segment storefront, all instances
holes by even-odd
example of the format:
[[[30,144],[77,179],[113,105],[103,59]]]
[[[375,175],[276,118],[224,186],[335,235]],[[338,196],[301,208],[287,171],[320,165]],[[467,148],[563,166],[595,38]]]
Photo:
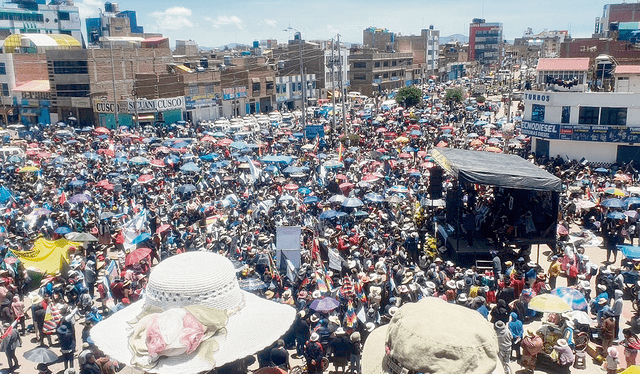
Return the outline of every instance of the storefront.
[[[186,96],[185,99],[186,108],[184,116],[184,120],[187,120],[196,123],[200,121],[215,120],[222,116],[222,101],[220,95],[211,93],[211,94],[192,96]]]
[[[50,112],[51,104],[51,98],[49,80],[34,80],[13,88],[13,92],[19,92],[19,96],[15,97],[14,105],[17,106],[20,122],[26,125],[35,124],[51,124],[51,118]]]
[[[97,113],[99,126],[110,128],[116,128],[116,120],[115,113],[118,113],[118,126],[125,126],[129,127],[137,125],[146,125],[161,121],[170,124],[183,120],[183,112],[186,108],[185,103],[185,98],[182,96],[178,97],[157,99],[144,99],[121,101],[116,106],[113,102],[103,101],[94,101],[94,112]]]
[[[249,108],[248,106],[247,91],[248,90],[246,86],[238,86],[234,87],[223,88],[222,106],[223,116],[228,118],[245,116],[248,112]]]

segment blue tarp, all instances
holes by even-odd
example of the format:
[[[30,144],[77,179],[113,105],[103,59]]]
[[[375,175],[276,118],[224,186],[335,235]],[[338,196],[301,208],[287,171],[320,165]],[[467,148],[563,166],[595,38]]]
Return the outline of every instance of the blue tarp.
[[[640,247],[638,246],[624,245],[617,245],[618,248],[625,256],[626,257],[630,259],[640,259]]]

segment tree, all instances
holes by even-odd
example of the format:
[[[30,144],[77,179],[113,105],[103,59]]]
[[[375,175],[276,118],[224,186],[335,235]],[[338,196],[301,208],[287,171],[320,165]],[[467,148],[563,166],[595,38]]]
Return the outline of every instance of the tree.
[[[445,101],[459,103],[463,101],[465,97],[465,93],[463,89],[459,88],[451,88],[446,91],[445,100]]]
[[[478,95],[476,98],[477,103],[481,104],[484,103],[485,103],[486,99],[483,95]]]
[[[400,104],[406,105],[408,107],[414,106],[421,102],[422,98],[422,91],[418,88],[414,86],[404,87],[400,88],[396,97],[396,102]]]

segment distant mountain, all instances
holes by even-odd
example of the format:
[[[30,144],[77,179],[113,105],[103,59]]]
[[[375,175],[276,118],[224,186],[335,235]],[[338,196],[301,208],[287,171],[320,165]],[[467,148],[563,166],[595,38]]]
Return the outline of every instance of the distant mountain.
[[[453,41],[457,41],[464,44],[469,42],[469,40],[467,36],[460,34],[452,34],[454,35],[445,36],[441,36],[439,39],[439,44],[442,45],[447,43],[453,40]]]

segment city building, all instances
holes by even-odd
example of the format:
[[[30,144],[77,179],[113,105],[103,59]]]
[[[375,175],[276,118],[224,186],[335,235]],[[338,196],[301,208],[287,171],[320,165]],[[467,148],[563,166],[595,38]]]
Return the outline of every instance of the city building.
[[[370,49],[366,50],[360,50],[352,49],[349,59],[350,70],[349,75],[350,89],[371,97],[373,93],[402,87],[416,83],[420,83],[421,73],[414,74],[413,53],[409,52],[401,53],[381,53]]]
[[[0,8],[0,39],[4,39],[12,34],[27,33],[60,34],[70,35],[83,43],[84,40],[81,31],[81,20],[79,14],[79,9],[74,4],[73,0],[50,0],[48,4],[43,0],[13,0],[3,4]]]
[[[257,113],[265,113],[275,109],[275,79],[276,73],[273,66],[268,64],[264,56],[244,56],[235,58],[225,57],[224,66],[220,72],[220,78],[222,94],[222,116],[227,118]]]
[[[616,81],[621,92],[580,92],[524,91],[525,114],[521,127],[523,133],[532,137],[532,149],[538,156],[559,157],[578,160],[585,159],[589,162],[597,164],[609,164],[633,161],[640,162],[640,109],[637,104],[640,100],[640,66],[617,66],[616,78],[629,78]],[[622,84],[626,79],[628,84]]]
[[[303,96],[302,85],[306,84],[305,90],[305,94],[308,104],[310,99],[319,97],[316,93],[316,78],[315,74],[306,74],[304,77],[304,83],[299,74],[298,75],[276,76],[276,100],[279,110],[288,110],[301,109],[302,94]]]
[[[306,101],[304,105],[312,105],[320,97],[326,97],[327,83],[331,88],[330,59],[330,43],[324,42],[312,42],[303,40],[300,33],[296,32],[293,39],[271,51],[273,60],[277,62],[277,68],[276,77],[281,78],[277,80],[275,90],[275,97],[278,108],[302,108],[302,93],[301,64],[304,72]],[[334,75],[337,79],[338,69],[337,49],[334,56],[335,60]],[[340,57],[344,63],[349,58],[345,55]],[[299,86],[301,90],[291,91],[291,89]],[[342,47],[341,53],[346,49]],[[334,83],[338,82],[336,78]]]
[[[142,43],[140,48],[129,47],[97,48],[82,50],[46,50],[53,111],[51,115],[53,122],[66,119],[71,116],[76,118],[82,123],[91,123],[111,128],[117,125],[130,126],[136,123],[151,123],[162,120],[171,123],[182,119],[182,112],[184,108],[184,96],[160,99],[146,98],[136,95],[135,88],[136,76],[140,74],[165,74],[174,61],[166,40],[153,39]],[[136,118],[137,114],[145,118]],[[158,100],[163,100],[158,106]]]
[[[190,56],[197,55],[199,51],[197,43],[193,40],[176,40],[176,46],[174,54],[184,56]]]
[[[540,58],[536,70],[536,82],[543,90],[584,92],[587,88],[588,75],[590,68],[590,62],[588,58]]]
[[[544,30],[538,34],[533,34],[532,29],[528,28],[523,37],[514,39],[514,46],[534,46],[538,47],[540,53],[539,57],[546,58],[555,57],[559,55],[561,46],[564,41],[570,39],[570,36],[567,30]]]
[[[320,74],[319,76],[317,87],[319,88],[320,92],[318,97],[325,98],[329,96],[328,93],[332,91],[340,91],[340,87],[349,87],[350,83],[348,79],[350,68],[349,61],[350,49],[341,43],[338,50],[338,44],[331,41],[325,43],[324,54],[324,74]],[[321,76],[325,76],[323,80]],[[341,82],[341,75],[342,77],[342,85]]]
[[[395,34],[391,32],[385,28],[377,28],[373,26],[363,30],[363,48],[370,48],[378,51],[379,52],[385,52],[389,53],[394,52]]]
[[[105,2],[104,10],[100,10],[98,17],[85,19],[88,44],[92,45],[99,44],[102,37],[133,37],[146,38],[162,35],[155,33],[145,33],[143,27],[137,24],[137,16],[135,11],[120,11],[118,3]]]
[[[407,36],[397,35],[395,37],[395,51],[400,52],[412,52],[414,63],[424,64],[426,72],[430,75],[437,73],[439,69],[439,49],[440,51],[439,41],[440,31],[434,29],[432,24],[428,29],[422,29],[420,35],[411,35]]]
[[[611,56],[621,65],[640,64],[640,44],[621,40],[615,40],[611,38],[580,38],[567,40],[562,43],[559,57],[566,58],[589,57],[592,65],[597,57],[604,54]]]
[[[497,70],[501,63],[503,44],[503,27],[502,23],[487,23],[485,19],[475,18],[470,25],[469,30],[469,46],[468,51],[469,61],[477,61],[484,71]]]
[[[615,83],[614,92],[640,92],[640,65],[618,65],[614,71]]]
[[[608,38],[612,36],[612,31],[618,31],[620,23],[629,22],[640,22],[640,3],[637,2],[631,3],[624,2],[620,4],[604,4],[602,17],[596,17],[595,28],[593,36],[595,38]]]

